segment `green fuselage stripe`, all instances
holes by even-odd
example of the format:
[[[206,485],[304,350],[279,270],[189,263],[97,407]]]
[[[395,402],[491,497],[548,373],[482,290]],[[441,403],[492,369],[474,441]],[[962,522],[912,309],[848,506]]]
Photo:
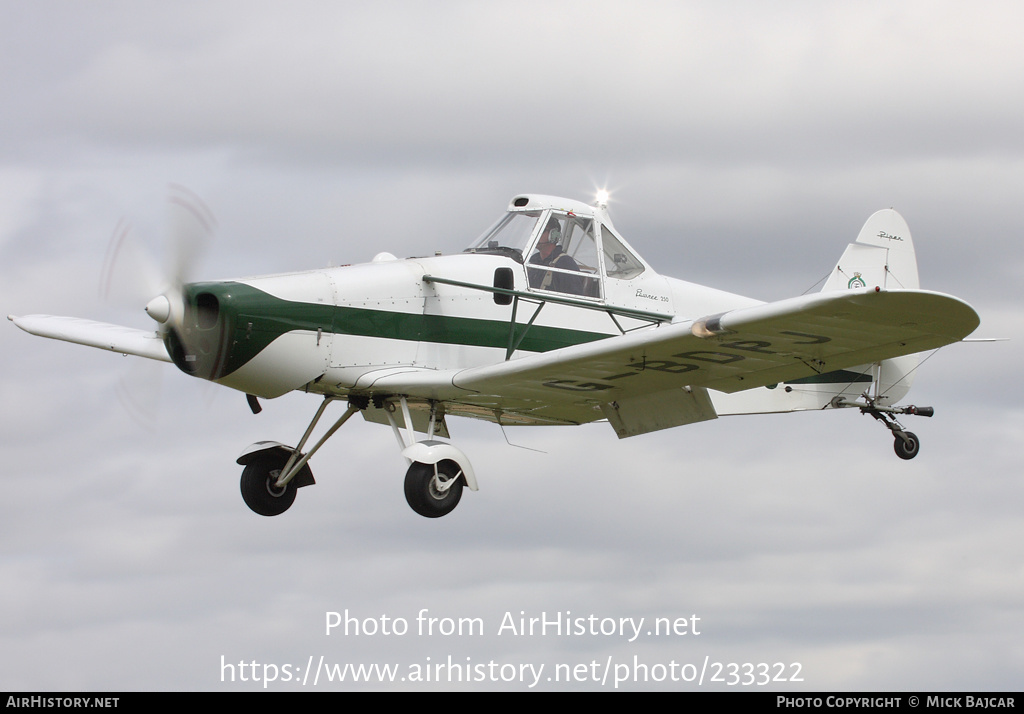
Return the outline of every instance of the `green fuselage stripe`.
[[[355,306],[339,306],[284,300],[243,283],[191,283],[186,293],[190,311],[179,348],[180,358],[174,361],[187,372],[209,379],[224,377],[247,363],[281,335],[294,331],[321,332],[325,334],[348,335],[505,349],[509,342],[510,321],[402,312]],[[532,325],[518,347],[524,351],[543,352],[606,338],[609,334],[537,325]],[[210,295],[216,297],[216,320],[203,317],[203,304],[211,304]],[[520,323],[516,328],[516,339],[528,328]],[[422,304],[422,300],[411,300],[409,305]],[[186,362],[184,354],[192,357]]]
[[[438,343],[500,348],[507,346],[510,322],[439,315],[404,313],[352,307],[335,307],[332,331],[336,334],[356,335]],[[605,338],[609,334],[533,325],[529,330],[519,348],[527,351],[542,352]],[[517,336],[527,326],[520,324],[517,328]]]

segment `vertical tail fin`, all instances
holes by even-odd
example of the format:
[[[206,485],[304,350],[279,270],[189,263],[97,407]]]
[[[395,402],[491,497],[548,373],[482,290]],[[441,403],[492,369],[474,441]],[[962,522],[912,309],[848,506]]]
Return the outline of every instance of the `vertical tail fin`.
[[[915,289],[920,288],[915,251],[909,229],[904,219],[895,210],[885,209],[875,213],[867,220],[854,243],[849,244],[821,291],[829,291],[878,286],[887,289]]]
[[[871,215],[861,230],[855,242],[849,244],[823,287],[822,292],[877,286],[886,289],[916,289],[920,287],[915,251],[909,228],[901,215],[892,209],[883,209]],[[911,385],[911,374],[919,363],[919,355],[908,355],[903,357],[884,361],[872,369],[873,390],[883,403],[896,403],[905,396]]]

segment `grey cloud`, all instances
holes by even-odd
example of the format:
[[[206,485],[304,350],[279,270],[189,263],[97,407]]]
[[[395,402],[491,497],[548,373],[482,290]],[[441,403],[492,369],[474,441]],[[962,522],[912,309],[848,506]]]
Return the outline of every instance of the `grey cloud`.
[[[800,293],[829,269],[872,211],[895,205],[913,230],[926,286],[965,297],[983,314],[982,333],[1013,341],[946,347],[922,366],[910,398],[937,407],[937,416],[912,423],[925,447],[915,462],[897,462],[887,432],[855,412],[730,418],[618,442],[608,426],[508,431],[510,440],[546,454],[509,447],[494,426],[453,419],[452,434],[472,459],[483,484],[452,516],[435,523],[412,515],[401,496],[402,463],[389,430],[359,421],[347,425],[313,461],[318,482],[280,519],[257,518],[240,503],[236,456],[259,438],[295,442],[316,407],[306,395],[283,396],[252,417],[239,393],[209,389],[170,368],[146,378],[161,386],[154,423],[140,427],[115,395],[131,360],[0,329],[0,423],[6,497],[0,505],[0,684],[7,689],[253,689],[259,685],[220,681],[220,660],[303,663],[312,652],[340,660],[421,662],[450,653],[475,660],[588,662],[603,657],[803,661],[806,689],[1014,688],[1021,663],[1011,635],[1019,630],[1021,490],[1015,478],[1022,424],[1016,375],[1023,327],[1015,293],[1020,266],[1020,10],[1013,3],[823,6],[818,3],[465,4],[205,3],[88,5],[52,2],[0,8],[5,106],[0,152],[0,300],[8,313],[53,312],[146,326],[139,304],[102,303],[96,286],[107,242],[122,215],[159,248],[167,183],[183,183],[205,198],[221,227],[196,277],[216,278],[364,261],[382,249],[403,255],[460,251],[522,190],[589,198],[597,187],[611,188],[615,225],[663,273],[770,300]],[[323,612],[347,608],[362,616],[480,616],[492,630],[505,612],[566,610],[612,616],[703,616],[706,636],[631,644],[588,638],[325,638]]]

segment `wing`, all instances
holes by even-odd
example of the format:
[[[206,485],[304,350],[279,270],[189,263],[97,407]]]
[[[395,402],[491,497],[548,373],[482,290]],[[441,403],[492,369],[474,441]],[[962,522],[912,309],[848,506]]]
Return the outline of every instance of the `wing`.
[[[32,315],[21,317],[8,315],[8,319],[23,330],[35,335],[147,358],[167,362],[171,361],[161,338],[156,332],[140,330],[106,323],[97,322],[79,318],[44,315]]]
[[[955,297],[927,291],[866,289],[821,293],[735,310],[694,320],[680,320],[636,332],[483,367],[437,373],[425,370],[384,377],[372,386],[462,404],[469,408],[557,423],[581,423],[608,417],[619,432],[618,414],[626,431],[637,433],[716,417],[706,391],[735,392],[822,374],[940,347],[960,340],[975,329],[980,321],[974,309]],[[644,422],[652,419],[667,422],[653,427]],[[448,413],[460,413],[453,404]]]

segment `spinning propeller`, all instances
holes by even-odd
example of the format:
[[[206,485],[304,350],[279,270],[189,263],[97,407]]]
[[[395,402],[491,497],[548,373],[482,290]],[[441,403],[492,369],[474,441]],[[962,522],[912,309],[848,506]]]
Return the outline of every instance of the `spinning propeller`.
[[[123,293],[136,304],[143,299],[148,299],[145,309],[148,315],[160,325],[159,332],[173,330],[181,335],[185,311],[183,289],[210,240],[216,223],[211,212],[198,196],[182,186],[171,184],[167,203],[168,227],[162,267],[152,256],[151,252],[139,242],[130,224],[122,220],[115,232],[108,249],[101,278],[101,297],[109,298],[112,292]]]
[[[171,184],[167,200],[167,227],[162,261],[156,260],[151,249],[141,242],[137,233],[127,221],[120,221],[108,247],[100,282],[100,295],[105,299],[137,305],[145,301],[145,311],[157,324],[157,333],[166,342],[171,333],[182,346],[188,345],[189,330],[185,323],[186,310],[184,289],[211,239],[216,223],[210,210],[198,196],[183,186]],[[131,412],[151,418],[157,398],[153,391],[158,390],[160,379],[145,367],[155,364],[147,362],[121,382],[118,392]]]

